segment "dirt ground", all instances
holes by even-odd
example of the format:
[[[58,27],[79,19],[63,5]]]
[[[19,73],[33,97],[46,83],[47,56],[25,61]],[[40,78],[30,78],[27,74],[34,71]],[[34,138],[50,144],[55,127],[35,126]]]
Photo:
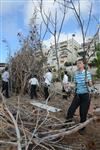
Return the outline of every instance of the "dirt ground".
[[[75,148],[77,144],[78,146],[79,144],[79,150],[80,150],[80,145],[85,145],[87,146],[89,150],[100,150],[100,120],[97,121],[92,123],[87,126],[85,131],[83,135],[80,135],[78,132],[67,137],[68,136],[65,136],[64,141],[64,143],[71,145],[75,146],[74,147],[75,150],[78,150],[78,148]],[[61,112],[54,114],[58,117],[62,119],[60,120],[64,120],[67,112],[67,110],[73,98],[74,97],[69,98],[66,100],[67,99],[62,99],[62,97],[57,96],[59,97],[58,100],[56,96],[56,98],[51,100],[49,103],[50,105],[55,106],[58,108],[61,108],[62,112]],[[97,108],[99,107],[100,109],[100,97],[96,98],[92,97],[92,106],[90,107],[89,114],[93,114],[93,108]]]
[[[83,135],[80,135],[79,132],[76,133],[69,136],[66,136],[60,141],[61,145],[65,145],[66,148],[66,145],[73,149],[73,150],[84,150],[86,149],[82,149],[85,146],[83,145],[87,146],[87,149],[85,150],[100,150],[100,120],[99,120],[97,121],[96,121],[92,123],[87,126],[85,131]],[[48,105],[56,107],[61,109],[61,111],[60,112],[52,113],[50,114],[53,115],[56,117],[58,117],[63,123],[65,120],[65,115],[66,117],[67,110],[73,98],[73,96],[69,97],[70,98],[64,99],[61,97],[63,96],[58,94],[54,96],[52,96],[52,97],[48,103]],[[92,103],[94,104],[92,104],[94,108],[100,107],[100,97],[94,98],[93,96],[92,99]],[[28,95],[24,95],[21,99],[26,102],[31,102],[30,97]],[[15,98],[15,96],[13,96],[7,100],[7,103],[12,102]],[[38,97],[38,100],[36,101],[42,102],[40,103],[44,102],[43,98]],[[11,147],[10,149],[4,148],[3,149],[0,145],[0,150],[11,150]],[[90,112],[92,112],[92,107],[91,110]],[[57,148],[57,150],[61,150],[59,149]],[[82,147],[81,149],[80,148],[81,147]]]

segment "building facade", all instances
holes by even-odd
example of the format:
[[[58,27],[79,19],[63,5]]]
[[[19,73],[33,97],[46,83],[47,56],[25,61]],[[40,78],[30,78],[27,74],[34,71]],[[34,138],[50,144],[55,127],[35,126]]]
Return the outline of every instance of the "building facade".
[[[6,64],[4,63],[0,63],[0,71],[1,71],[5,68]]]
[[[55,45],[52,45],[49,50],[48,55],[47,63],[48,65],[57,69],[57,59],[56,55],[58,55],[59,63],[60,68],[64,68],[66,62],[67,63],[75,63],[75,62],[77,59],[78,55],[78,51],[81,47],[81,46],[78,42],[73,39],[69,39],[71,40],[61,42],[57,44],[57,49],[55,49]]]
[[[85,50],[84,52],[82,47],[84,46],[82,44],[81,47],[78,52],[79,57],[83,57],[86,53],[87,60],[88,58],[90,63],[95,57],[96,59],[96,55],[95,46],[99,44],[100,42],[100,34],[99,36],[100,32],[99,29],[96,34],[92,37],[87,39],[87,41],[85,43],[84,48],[85,46]]]

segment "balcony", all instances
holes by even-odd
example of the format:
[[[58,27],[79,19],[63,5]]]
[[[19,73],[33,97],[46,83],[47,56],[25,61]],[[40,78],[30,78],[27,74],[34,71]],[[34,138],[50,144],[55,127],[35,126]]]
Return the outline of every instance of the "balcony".
[[[85,55],[86,55],[86,51],[84,52],[85,51],[81,51],[77,53],[79,54],[78,55],[82,57]]]

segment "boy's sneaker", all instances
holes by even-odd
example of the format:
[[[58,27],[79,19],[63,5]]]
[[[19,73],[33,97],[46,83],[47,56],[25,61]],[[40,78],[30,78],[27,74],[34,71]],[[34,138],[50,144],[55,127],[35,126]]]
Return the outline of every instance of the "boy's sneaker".
[[[74,119],[68,119],[63,123],[65,124],[61,127],[65,128],[71,126],[73,124],[74,124],[76,123],[72,120]]]
[[[79,129],[79,131],[78,131],[80,135],[83,135],[85,133],[86,127],[81,128],[83,129]]]

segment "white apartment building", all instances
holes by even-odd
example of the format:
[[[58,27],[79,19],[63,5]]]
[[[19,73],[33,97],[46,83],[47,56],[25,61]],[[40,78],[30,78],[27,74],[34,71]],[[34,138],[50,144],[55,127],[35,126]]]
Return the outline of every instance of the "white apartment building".
[[[6,64],[4,63],[0,63],[0,71],[1,71],[5,68]]]
[[[66,62],[68,62],[75,63],[75,62],[77,59],[78,55],[78,51],[81,47],[81,46],[78,42],[73,39],[69,39],[71,40],[65,41],[58,43],[57,48],[57,53],[59,60],[59,64],[60,68],[64,68],[65,61]],[[49,50],[47,62],[48,66],[49,66],[53,67],[57,69],[57,63],[56,54],[55,45],[52,45]]]
[[[95,45],[98,45],[96,44],[100,43],[100,37],[99,33],[100,35],[99,29],[98,31],[95,35],[95,36],[88,39],[85,44],[85,50],[86,52],[85,53],[87,54],[86,57],[89,58],[90,56],[89,62],[91,62],[95,57],[96,59]],[[78,52],[79,56],[82,57],[84,55],[84,51],[83,51],[82,47],[81,47]]]

